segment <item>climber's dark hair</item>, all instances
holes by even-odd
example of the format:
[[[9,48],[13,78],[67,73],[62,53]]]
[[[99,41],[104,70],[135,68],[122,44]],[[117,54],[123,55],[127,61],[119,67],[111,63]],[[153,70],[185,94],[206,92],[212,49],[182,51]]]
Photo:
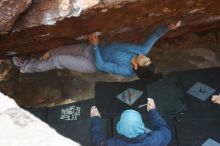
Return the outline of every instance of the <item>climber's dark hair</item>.
[[[144,79],[151,77],[154,75],[155,67],[153,63],[152,63],[147,66],[138,66],[137,70],[134,70],[134,71],[139,78]]]

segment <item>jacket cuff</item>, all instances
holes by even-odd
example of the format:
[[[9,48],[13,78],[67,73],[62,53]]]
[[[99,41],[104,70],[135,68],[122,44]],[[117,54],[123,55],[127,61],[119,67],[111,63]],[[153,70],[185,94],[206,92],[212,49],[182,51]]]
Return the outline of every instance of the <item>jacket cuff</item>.
[[[98,44],[93,44],[93,47],[92,47],[95,51],[98,47]]]
[[[156,32],[158,38],[162,37],[163,35],[169,31],[169,29],[167,25],[163,25],[157,29]]]
[[[153,115],[158,114],[157,110],[155,109],[151,109],[149,112],[150,115]]]
[[[100,122],[101,121],[101,117],[97,116],[95,116],[91,118],[91,121],[97,123],[95,122]]]

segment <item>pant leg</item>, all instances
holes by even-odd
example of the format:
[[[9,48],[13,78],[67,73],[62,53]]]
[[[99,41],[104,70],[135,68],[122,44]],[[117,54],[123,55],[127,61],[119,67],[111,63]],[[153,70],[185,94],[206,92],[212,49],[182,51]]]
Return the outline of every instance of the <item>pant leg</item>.
[[[92,61],[94,60],[93,51],[93,45],[87,45],[89,46],[85,47],[82,53],[82,57],[83,56],[87,58]]]
[[[91,55],[86,56],[88,57],[82,56],[65,55],[57,55],[59,56],[54,56],[56,61],[55,65],[57,69],[66,69],[75,71],[79,72],[88,73],[92,73],[96,72],[96,67],[94,63],[95,62],[91,60]]]
[[[92,62],[90,58],[87,58],[83,56],[64,55],[54,55],[56,56],[52,56],[47,60],[42,61],[38,60],[31,60],[23,64],[19,72],[26,73],[42,72],[54,69],[66,69],[80,72],[87,73],[91,73],[96,72],[96,68],[94,62]]]
[[[22,66],[21,67],[20,72],[23,73],[27,73],[42,72],[54,69],[56,68],[56,63],[55,65],[56,61],[55,63],[56,60],[52,57],[51,56],[48,60],[44,60],[42,61],[38,60],[34,60],[30,59],[31,60],[26,60]]]
[[[89,45],[86,43],[82,43],[78,44],[75,44],[63,46],[50,50],[50,52],[52,56],[59,55],[67,55],[71,54],[75,56],[79,56],[82,55],[84,48],[85,48]]]

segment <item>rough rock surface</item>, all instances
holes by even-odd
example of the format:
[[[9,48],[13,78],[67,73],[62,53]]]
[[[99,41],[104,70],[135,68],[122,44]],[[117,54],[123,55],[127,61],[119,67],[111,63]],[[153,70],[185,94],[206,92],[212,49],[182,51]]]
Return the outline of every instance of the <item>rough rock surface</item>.
[[[79,144],[59,134],[53,129],[28,112],[20,108],[13,100],[6,96],[1,93],[0,94],[0,104],[1,102],[0,111],[0,120],[1,122],[0,126],[1,130],[0,137],[0,145],[3,146],[40,146],[38,145],[45,146],[59,146],[63,145],[68,146],[80,146]]]
[[[17,103],[21,106],[49,106],[56,105],[73,102],[80,100],[88,99],[94,97],[94,83],[97,81],[118,81],[133,80],[131,79],[99,72],[100,73],[86,74],[76,73],[76,72],[65,70],[54,70],[46,72],[30,74],[22,74],[15,68],[11,66],[11,68],[9,63],[5,63],[5,70],[2,66],[1,75],[1,81],[0,90],[11,97],[16,100]]]
[[[30,5],[32,1],[33,0],[1,0],[0,3],[0,33],[7,33],[12,27],[14,23],[20,14],[26,10]]]
[[[43,25],[54,25],[56,22],[72,16],[76,17],[80,16],[80,15],[82,11],[99,3],[99,0],[34,0],[32,6],[19,20],[15,26],[14,31],[19,31],[29,27],[31,27]]]
[[[23,14],[14,26],[12,30],[20,30],[20,32],[13,32],[0,36],[0,58],[8,57],[12,55],[21,55],[44,51],[56,47],[81,41],[85,41],[87,34],[95,32],[102,32],[102,37],[114,40],[136,41],[140,42],[151,33],[153,29],[164,23],[170,23],[178,20],[182,20],[182,27],[174,32],[169,33],[168,37],[173,37],[181,35],[188,32],[200,32],[220,28],[220,10],[219,12],[220,2],[216,0],[209,0],[209,3],[205,0],[166,0],[162,1],[158,0],[122,0],[118,1],[112,0],[103,0],[96,6],[89,9],[79,17],[71,17],[57,22],[53,25],[39,25],[46,20],[42,17],[48,14],[53,16],[57,14],[58,7],[63,3],[57,3],[59,0],[51,0],[46,2],[42,0],[36,0],[29,10]],[[67,10],[65,6],[62,13],[65,14]],[[61,2],[66,2],[65,0]]]

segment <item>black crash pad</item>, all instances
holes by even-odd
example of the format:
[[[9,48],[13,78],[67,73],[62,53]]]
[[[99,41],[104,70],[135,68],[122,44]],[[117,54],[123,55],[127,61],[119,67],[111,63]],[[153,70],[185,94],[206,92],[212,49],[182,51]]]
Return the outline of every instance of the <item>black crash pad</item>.
[[[47,108],[24,108],[47,123],[59,133],[64,136],[69,138],[75,141],[80,143],[83,146],[91,146],[91,140],[90,136],[91,136],[90,130],[91,128],[90,113],[90,109],[94,104],[94,99],[88,99],[90,100],[81,101],[74,103],[64,105],[55,107]],[[103,126],[103,130],[106,134],[108,138],[110,129],[109,125],[109,120],[103,119],[102,118]]]
[[[219,120],[199,120],[201,121],[196,120],[192,120],[189,122],[178,123],[176,126],[177,132],[176,130],[177,135],[178,145],[181,146],[200,146],[209,138],[215,139],[216,141],[220,141],[220,132],[219,128],[220,128],[219,124]]]
[[[185,71],[173,72],[168,75],[170,77],[174,77],[179,79],[181,88],[183,89],[183,92],[185,92],[190,88],[197,82],[201,82],[216,89],[216,94],[220,94],[220,68],[210,68],[208,69],[191,70]],[[180,116],[180,120],[184,121],[188,121],[196,119],[202,120],[205,119],[212,119],[214,120],[219,119],[220,121],[220,106],[211,102],[211,96],[208,100],[204,101],[203,101],[192,96],[188,94],[185,94],[185,97],[181,99],[186,105],[188,110],[187,111],[184,115]]]
[[[95,103],[94,99],[88,99],[90,100],[81,101],[74,103],[64,105],[55,107],[52,107],[48,109],[48,122],[50,125],[54,125],[67,124],[74,122],[72,121],[82,120],[86,120],[90,118],[90,109]],[[74,116],[76,117],[73,117]]]
[[[70,138],[84,146],[90,146],[91,144],[91,140],[90,135],[91,137],[90,126],[90,109],[94,104],[94,99],[90,99],[88,100],[82,101],[70,104],[66,104],[66,105],[49,108],[48,113],[48,121],[47,121],[50,126],[54,128],[61,134],[66,137]],[[108,136],[109,127],[108,120],[103,119],[103,129],[107,135]]]
[[[185,97],[181,100],[186,104],[187,108],[187,112],[183,114],[176,117],[177,122],[176,125],[177,140],[179,146],[200,146],[209,138],[215,139],[216,141],[220,141],[220,115],[220,106],[211,102],[211,96],[207,101],[203,101],[188,94],[185,94]],[[173,72],[168,75],[170,77],[174,77],[179,79],[182,88],[184,92],[185,92],[197,82],[201,82],[216,89],[216,93],[220,93],[220,68],[210,68],[208,69],[191,70],[185,71]]]
[[[91,123],[90,119],[86,120],[81,120],[73,121],[72,123],[68,123],[68,124],[64,122],[63,124],[49,125],[54,128],[55,128],[57,132],[64,136],[69,138],[79,143],[83,146],[92,146],[91,139]],[[102,119],[103,127],[102,127],[104,134],[105,132],[108,138],[109,128],[109,124],[108,120]]]
[[[178,81],[176,79],[172,78],[168,79],[158,78],[159,79],[152,81],[154,82],[148,82],[145,80],[138,80],[130,82],[96,82],[95,87],[95,93],[96,105],[104,117],[110,117],[119,116],[121,112],[122,112],[127,109],[132,109],[136,110],[140,112],[146,111],[145,107],[141,108],[137,108],[140,106],[139,105],[145,104],[147,100],[146,98],[149,97],[154,98],[157,108],[159,112],[174,115],[185,110],[185,106],[182,103],[180,98],[184,95],[178,85]],[[126,104],[122,102],[116,98],[118,94],[129,88],[131,88],[136,90],[143,91],[143,93],[141,97],[132,105],[131,106]]]
[[[197,82],[199,81],[216,89],[216,94],[220,92],[220,68],[212,68],[208,69],[194,70],[173,72],[168,75],[167,81],[172,80],[178,81],[174,83],[169,82],[160,84],[162,78],[158,78],[152,82],[136,80],[138,81],[119,83],[98,82],[96,85],[96,103],[94,99],[75,103],[51,108],[24,108],[44,121],[49,123],[50,126],[55,128],[59,133],[74,140],[79,142],[83,145],[90,146],[90,122],[89,111],[91,106],[95,103],[100,106],[112,109],[106,113],[111,112],[119,116],[122,111],[130,107],[123,105],[118,106],[119,102],[114,100],[110,101],[107,99],[111,99],[121,91],[129,87],[144,91],[143,96],[156,96],[159,94],[158,89],[164,96],[166,90],[162,92],[161,88],[157,84],[173,88],[176,83],[176,88],[180,88],[184,93]],[[180,115],[179,114],[174,118],[175,120],[165,117],[166,120],[172,131],[172,140],[169,146],[201,146],[209,137],[219,142],[220,142],[220,135],[219,131],[220,127],[220,106],[212,103],[210,99],[203,101],[191,96],[187,94],[180,94],[185,96],[180,98],[187,107],[187,111]],[[82,108],[77,120],[68,121],[60,119],[61,113],[61,109],[65,109],[71,106],[71,104]],[[113,132],[116,137],[115,127],[118,120],[114,119],[103,120],[104,128],[107,134],[111,136]],[[162,102],[166,104],[164,105],[159,105],[162,101],[157,101],[157,97],[155,100],[157,107],[163,114],[163,110],[169,100],[166,99],[170,96],[163,98],[167,100]],[[147,121],[148,117],[147,115],[143,119],[150,128],[151,126],[149,121]],[[142,115],[146,112],[145,108],[138,109]],[[145,84],[152,84],[146,88]],[[139,103],[135,105],[134,109],[136,109]],[[167,111],[172,113],[172,109]],[[101,111],[101,114],[106,114],[102,111]],[[170,88],[166,91],[171,91]],[[101,108],[100,110],[105,110]],[[144,102],[146,102],[144,98]]]
[[[45,122],[47,122],[48,112],[48,108],[40,108],[26,107],[27,108],[23,108],[28,111],[40,119]]]

